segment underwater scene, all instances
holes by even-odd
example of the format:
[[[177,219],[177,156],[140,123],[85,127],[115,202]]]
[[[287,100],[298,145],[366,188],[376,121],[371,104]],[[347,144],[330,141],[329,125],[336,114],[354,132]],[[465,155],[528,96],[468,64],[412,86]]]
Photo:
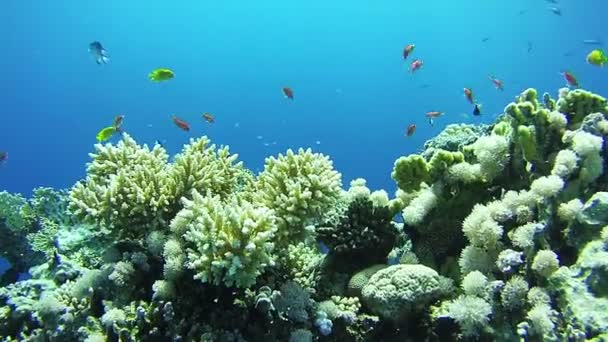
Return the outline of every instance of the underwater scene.
[[[375,1],[204,1],[50,1],[4,0],[0,28],[3,118],[0,136],[0,336],[2,341],[150,341],[286,342],[399,341],[608,341],[608,66],[608,30],[604,25],[608,2],[600,0]]]

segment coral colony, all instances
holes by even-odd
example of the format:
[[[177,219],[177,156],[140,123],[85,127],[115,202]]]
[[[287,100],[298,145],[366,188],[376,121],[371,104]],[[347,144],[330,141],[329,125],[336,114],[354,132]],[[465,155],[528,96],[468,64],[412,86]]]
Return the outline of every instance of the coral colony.
[[[528,89],[509,105],[493,125],[451,125],[426,145],[422,153],[397,158],[391,175],[399,189],[392,198],[384,191],[370,191],[362,178],[351,181],[349,190],[343,190],[341,177],[328,157],[305,149],[266,159],[264,171],[255,176],[225,147],[216,147],[205,137],[190,141],[171,161],[162,145],[141,146],[126,133],[118,144],[96,144],[84,179],[65,192],[40,187],[29,200],[17,194],[0,193],[0,249],[11,268],[2,275],[0,293],[0,333],[6,341],[409,341],[435,340],[558,341],[608,341],[608,199],[604,137],[608,135],[607,100],[584,90],[561,90],[556,100],[545,94],[539,99],[535,89]]]

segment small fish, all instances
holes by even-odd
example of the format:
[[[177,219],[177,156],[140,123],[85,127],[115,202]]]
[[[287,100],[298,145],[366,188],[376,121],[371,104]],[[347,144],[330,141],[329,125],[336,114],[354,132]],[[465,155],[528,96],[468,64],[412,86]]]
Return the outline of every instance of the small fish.
[[[469,88],[464,88],[464,95],[467,100],[472,104],[476,101],[474,101],[474,96],[472,90]]]
[[[202,114],[203,119],[209,123],[211,123],[211,124],[215,122],[215,118],[214,117],[211,113],[206,112]]]
[[[0,164],[6,162],[8,159],[8,152],[4,151],[0,151]]]
[[[582,44],[591,45],[603,45],[603,42],[601,40],[597,39],[588,39],[581,41],[584,43]]]
[[[431,127],[434,123],[434,119],[440,117],[438,116],[442,116],[444,114],[443,112],[435,111],[430,111],[425,114],[428,119],[429,117],[429,122],[431,125]]]
[[[403,58],[404,60],[407,59],[410,54],[414,51],[415,47],[415,45],[413,44],[409,44],[405,46],[403,52]]]
[[[95,61],[98,65],[105,64],[109,63],[109,58],[107,54],[107,52],[103,47],[101,43],[97,41],[93,41],[93,42],[89,44],[89,53],[94,57]]]
[[[490,75],[489,78],[494,85],[496,89],[503,91],[504,90],[504,86],[503,81],[502,81],[498,79],[492,75]]]
[[[518,13],[518,15],[522,15],[526,13],[526,10],[520,10]]]
[[[176,126],[185,131],[189,131],[190,129],[190,125],[185,121],[178,118],[174,115],[173,114],[172,119]]]
[[[291,100],[295,99],[294,98],[294,95],[293,90],[289,87],[284,87],[283,86],[282,91],[285,97]]]
[[[533,47],[533,45],[531,41],[528,41],[527,46],[527,52],[530,53],[532,51]]]
[[[320,142],[322,141],[319,140],[315,141],[315,143],[316,145],[320,145],[322,143]]]
[[[558,4],[558,1],[556,0],[544,0],[547,1],[548,3],[557,4]]]
[[[160,147],[164,148],[164,144],[159,140],[155,140],[155,145],[159,145]]]
[[[410,72],[413,73],[417,71],[418,70],[423,67],[424,62],[423,61],[419,59],[416,59],[411,63],[410,68]]]
[[[409,124],[406,130],[406,136],[410,137],[411,136],[415,133],[416,127],[416,125],[414,124]]]
[[[562,74],[567,83],[567,86],[570,87],[578,88],[579,87],[579,83],[576,77],[569,71],[564,71],[560,74]]]
[[[259,140],[263,139],[263,136],[259,135],[255,137]]]
[[[481,106],[480,104],[476,104],[474,105],[473,114],[475,116],[480,116],[481,114]]]
[[[102,129],[97,133],[96,138],[98,142],[103,142],[107,140],[118,131],[116,129],[114,126],[109,126]]]
[[[156,82],[168,81],[174,78],[174,73],[171,69],[165,68],[159,68],[154,70],[150,73],[148,75],[149,80]]]
[[[587,55],[586,59],[587,63],[597,66],[603,67],[607,62],[608,64],[608,56],[600,49],[594,49]]]
[[[485,37],[481,39],[481,42],[485,43],[486,42],[491,39],[489,38],[491,37]]]
[[[556,15],[560,16],[562,15],[561,10],[560,8],[556,7],[548,7],[548,11],[549,10]]]
[[[113,125],[118,133],[122,133],[122,124],[124,120],[124,115],[120,114],[115,117]]]

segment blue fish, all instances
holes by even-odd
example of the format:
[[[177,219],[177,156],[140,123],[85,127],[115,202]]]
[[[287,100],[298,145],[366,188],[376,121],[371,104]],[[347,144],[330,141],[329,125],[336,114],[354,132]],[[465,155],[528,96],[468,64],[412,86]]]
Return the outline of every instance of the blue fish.
[[[107,54],[107,52],[103,47],[101,43],[97,41],[95,41],[89,44],[89,51],[94,58],[96,63],[99,65],[100,64],[106,64],[109,62],[109,58]]]
[[[480,116],[481,114],[481,105],[477,104],[474,105],[473,114],[475,116]]]

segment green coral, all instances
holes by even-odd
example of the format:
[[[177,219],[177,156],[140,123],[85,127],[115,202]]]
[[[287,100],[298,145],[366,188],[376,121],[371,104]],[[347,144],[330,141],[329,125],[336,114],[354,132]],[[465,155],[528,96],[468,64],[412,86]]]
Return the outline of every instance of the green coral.
[[[313,153],[310,149],[306,150],[301,149],[296,153],[289,149],[285,155],[280,154],[277,158],[271,157],[266,159],[265,167],[258,177],[256,184],[257,193],[255,201],[275,211],[277,217],[279,228],[277,239],[277,245],[283,246],[292,241],[302,240],[307,234],[306,226],[320,219],[323,213],[329,210],[339,198],[341,193],[341,175],[333,169],[333,165],[329,158],[321,154]]]
[[[603,97],[582,89],[576,89],[571,91],[567,89],[561,89],[559,98],[556,103],[556,109],[560,112],[568,115],[570,124],[575,125],[581,122],[588,114],[597,113],[608,114],[608,101]]]
[[[152,150],[145,146],[139,146],[129,135],[124,134],[123,139],[116,146],[95,144],[96,152],[90,156],[94,159],[88,166],[86,180],[75,185],[70,192],[70,208],[77,217],[87,222],[101,225],[111,234],[119,239],[128,238],[140,238],[148,231],[166,225],[163,216],[170,203],[171,196],[167,164],[168,156],[165,150],[157,144]]]
[[[272,253],[274,246],[273,239],[277,230],[276,217],[272,211],[263,207],[257,207],[243,200],[233,197],[223,202],[219,196],[202,196],[195,189],[192,193],[192,200],[183,199],[184,207],[171,223],[171,231],[182,241],[187,254],[186,267],[194,271],[196,279],[218,285],[223,283],[227,286],[248,287],[255,283],[256,279],[266,267],[274,265],[274,257]]]
[[[392,179],[396,182],[398,187],[402,190],[408,192],[419,190],[422,182],[430,182],[430,167],[422,156],[415,154],[413,154],[406,157],[400,157],[395,161],[393,170],[391,174]]]

